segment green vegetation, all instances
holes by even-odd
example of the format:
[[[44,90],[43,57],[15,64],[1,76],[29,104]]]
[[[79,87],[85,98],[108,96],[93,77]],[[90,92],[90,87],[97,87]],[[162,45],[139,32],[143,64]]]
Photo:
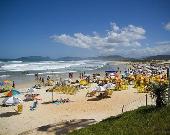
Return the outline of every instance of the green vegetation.
[[[158,107],[162,107],[162,106],[167,104],[167,98],[166,98],[168,90],[168,84],[161,82],[153,82],[149,84],[149,89],[151,90],[151,94],[154,99],[156,96],[156,106]]]
[[[158,108],[154,106],[142,107],[139,108],[133,111],[126,112],[122,114],[115,117],[111,117],[100,122],[96,124],[92,125],[90,125],[86,128],[80,129],[81,130],[76,130],[68,134],[73,135],[169,135],[170,133],[170,104],[169,106],[165,106],[161,108]]]

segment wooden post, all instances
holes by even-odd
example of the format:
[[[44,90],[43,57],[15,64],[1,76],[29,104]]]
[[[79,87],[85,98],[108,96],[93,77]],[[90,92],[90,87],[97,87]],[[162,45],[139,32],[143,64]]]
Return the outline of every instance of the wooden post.
[[[169,81],[168,96],[168,103],[170,103],[170,64],[168,69],[167,67],[167,77]]]
[[[52,104],[54,102],[53,97],[53,88],[52,91]]]
[[[147,94],[145,95],[146,99],[146,107],[148,103],[147,102],[148,98],[147,100]]]
[[[124,104],[122,107],[122,114],[124,111]]]

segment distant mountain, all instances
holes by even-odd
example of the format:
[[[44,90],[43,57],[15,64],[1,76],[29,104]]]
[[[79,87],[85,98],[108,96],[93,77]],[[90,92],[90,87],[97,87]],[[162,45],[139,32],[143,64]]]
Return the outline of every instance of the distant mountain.
[[[123,57],[119,55],[110,55],[108,56],[103,56],[93,57],[89,57],[89,59],[100,60],[104,60],[117,61],[126,61],[137,60],[133,58],[129,58]]]
[[[48,61],[52,60],[52,59],[48,57],[36,56],[31,56],[27,57],[23,57],[15,59],[15,60],[20,61]]]
[[[62,57],[55,60],[62,61],[66,61],[75,60],[73,61],[82,60],[107,60],[120,61],[124,61],[131,60],[131,58],[127,58],[117,55],[112,55],[108,56],[104,56],[92,57],[83,58],[79,57]]]
[[[0,59],[0,61],[5,61],[3,62],[10,61],[31,61],[29,62],[38,61],[45,61],[54,60],[48,57],[36,56],[29,56],[27,57],[22,57],[14,59]]]
[[[139,61],[144,61],[159,60],[170,60],[170,55],[161,55],[153,56],[145,57],[140,59],[130,58],[124,57],[117,55],[110,55],[108,56],[89,57],[85,58],[77,57],[63,57],[55,59],[52,59],[49,57],[36,56],[22,57],[14,59],[0,59],[0,61],[28,61],[32,62],[37,61],[55,61],[53,60],[60,61],[71,61],[86,60],[98,60],[119,61],[130,61],[134,62]]]
[[[86,58],[76,57],[60,57],[62,58],[58,58],[54,60],[61,61],[73,61],[84,60]]]
[[[150,60],[148,61],[155,60],[170,60],[170,55],[157,55],[155,56],[151,56],[143,58],[142,60],[148,60],[146,61]]]

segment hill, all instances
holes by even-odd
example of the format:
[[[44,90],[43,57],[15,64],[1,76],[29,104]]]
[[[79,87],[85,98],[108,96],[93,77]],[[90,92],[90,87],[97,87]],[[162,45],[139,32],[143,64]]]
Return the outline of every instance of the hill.
[[[23,57],[15,59],[15,60],[20,61],[47,61],[52,60],[52,59],[48,57],[36,56],[31,56],[27,57]]]
[[[34,56],[22,57],[14,59],[0,59],[0,61],[49,61],[53,60],[60,61],[71,61],[86,60],[99,60],[114,61],[133,61],[131,62],[142,61],[140,62],[145,61],[160,60],[170,60],[170,55],[159,55],[146,57],[138,59],[137,58],[133,58],[123,57],[119,55],[108,55],[110,56],[105,56],[89,57],[85,58],[79,57],[62,57],[55,59],[51,59],[50,57]]]
[[[27,57],[22,57],[14,59],[0,59],[0,61],[5,61],[3,62],[12,61],[27,61],[25,62],[30,61],[30,62],[37,61],[45,61],[54,60],[48,57],[36,56],[29,56]]]
[[[68,134],[71,135],[118,135],[157,135],[170,134],[170,105],[159,109],[155,108],[154,106],[142,107],[139,108],[135,110],[127,112],[124,113],[115,117],[111,117],[100,122],[96,124],[88,126],[87,128],[79,129],[81,130],[76,130],[71,133]]]
[[[143,58],[143,60],[151,60],[149,61],[154,60],[170,60],[170,55],[157,55],[155,56],[151,56]]]

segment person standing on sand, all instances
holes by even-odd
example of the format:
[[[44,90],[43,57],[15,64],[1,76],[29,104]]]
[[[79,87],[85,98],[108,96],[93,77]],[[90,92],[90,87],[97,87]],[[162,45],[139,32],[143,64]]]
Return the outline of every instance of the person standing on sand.
[[[79,76],[80,78],[81,80],[81,72]]]
[[[42,84],[44,85],[45,84],[44,79],[42,76]]]
[[[15,88],[15,82],[13,80],[12,88]]]

